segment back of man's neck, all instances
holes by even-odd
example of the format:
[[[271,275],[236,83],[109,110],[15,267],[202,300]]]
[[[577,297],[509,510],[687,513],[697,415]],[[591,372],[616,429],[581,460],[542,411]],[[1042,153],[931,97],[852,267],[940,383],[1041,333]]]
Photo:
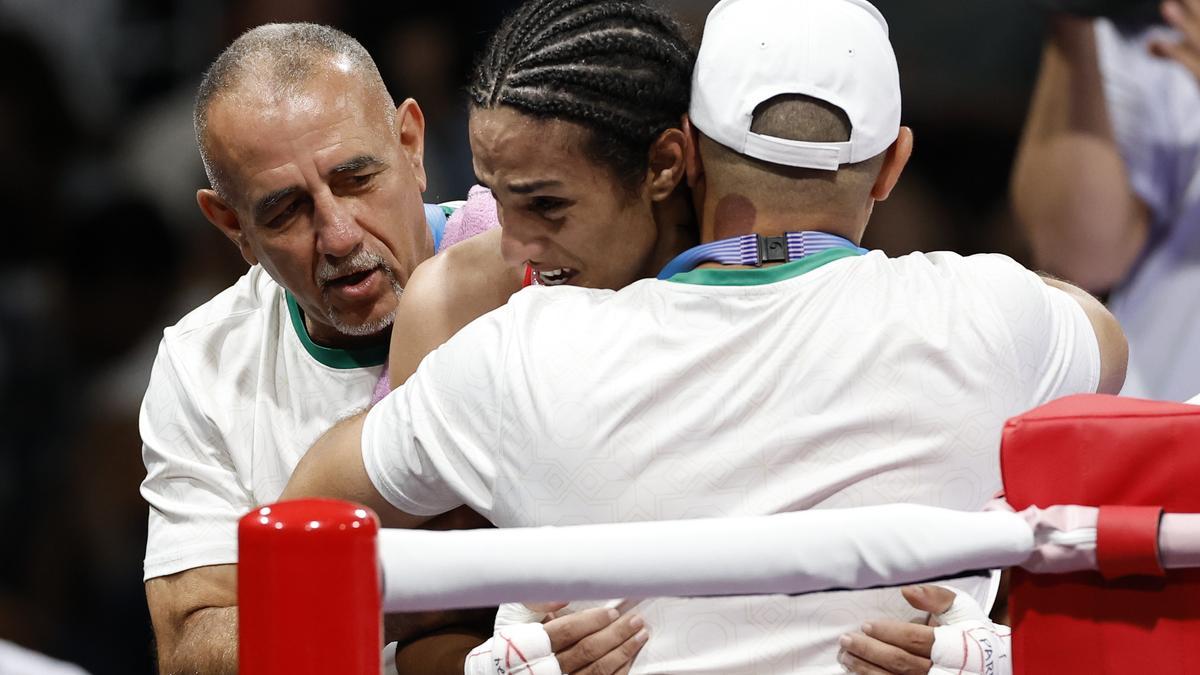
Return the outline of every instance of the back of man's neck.
[[[751,227],[721,227],[719,223],[714,228],[702,227],[702,243],[756,234],[765,237],[783,236],[790,232],[802,232],[807,231],[827,233],[842,237],[856,244],[860,244],[863,228],[859,223],[852,223],[831,218],[798,217],[790,219],[777,219],[759,218]]]
[[[814,231],[837,235],[858,244],[866,225],[865,220],[869,215],[870,209],[863,212],[853,209],[830,207],[822,209],[796,207],[785,209],[764,208],[762,200],[739,194],[725,194],[713,203],[706,205],[701,231],[701,240],[705,243],[752,234],[758,234],[765,237],[781,236],[789,232]]]

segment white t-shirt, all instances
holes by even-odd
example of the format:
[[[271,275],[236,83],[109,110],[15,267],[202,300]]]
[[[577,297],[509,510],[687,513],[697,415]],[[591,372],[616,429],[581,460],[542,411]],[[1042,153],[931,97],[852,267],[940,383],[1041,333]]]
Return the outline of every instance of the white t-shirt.
[[[1105,19],[1096,23],[1097,48],[1112,125],[1135,192],[1148,206],[1152,218],[1149,243],[1132,273],[1113,292],[1109,306],[1124,328],[1130,344],[1129,370],[1123,394],[1148,398],[1183,401],[1200,389],[1200,358],[1193,346],[1200,343],[1200,113],[1200,88],[1194,75],[1180,64],[1150,55],[1147,45],[1153,36],[1180,39],[1167,28],[1120,29]]]
[[[877,252],[854,258],[841,249],[766,270],[701,270],[666,281],[644,280],[617,292],[562,287],[525,289],[500,309],[477,320],[425,359],[411,380],[375,407],[364,422],[363,457],[370,478],[390,503],[411,514],[433,515],[466,503],[501,527],[578,524],[747,515],[904,502],[970,510],[981,508],[1001,487],[997,446],[1007,418],[1062,395],[1096,391],[1100,352],[1091,324],[1075,301],[1004,256],[961,257],[951,253],[915,254],[892,260]],[[787,597],[628,600],[620,603],[644,615],[652,636],[633,669],[640,673],[838,673],[836,638],[868,619],[916,617],[897,592],[890,590]],[[966,581],[962,585],[986,602],[987,581]]]
[[[237,563],[237,521],[256,506],[278,499],[303,453],[334,423],[367,407],[387,356],[387,344],[360,350],[329,349],[311,342],[294,299],[259,266],[254,266],[236,283],[165,330],[140,413],[140,428],[147,474],[140,491],[150,506],[144,574],[145,580],[207,565]],[[447,216],[457,205],[426,206],[426,215],[436,246],[440,245]]]

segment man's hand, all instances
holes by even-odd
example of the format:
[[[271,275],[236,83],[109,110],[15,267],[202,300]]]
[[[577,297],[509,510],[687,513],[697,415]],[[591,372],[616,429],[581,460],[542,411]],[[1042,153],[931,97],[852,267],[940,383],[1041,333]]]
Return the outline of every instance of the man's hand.
[[[641,617],[635,614],[620,615],[616,609],[595,608],[550,619],[544,626],[563,672],[575,675],[604,675],[628,673],[634,659],[646,642],[648,635]]]
[[[532,675],[622,675],[628,673],[635,658],[648,638],[642,619],[634,614],[620,615],[615,609],[596,608],[549,619],[542,623],[526,623],[498,627],[492,639],[468,654],[465,670],[467,675],[493,675],[510,672],[519,667]]]
[[[931,657],[934,640],[934,629],[929,625],[884,620],[863,624],[861,633],[843,635],[840,640],[839,661],[849,672],[864,675],[894,674],[899,675],[925,675],[934,666]],[[900,591],[910,605],[919,610],[935,614],[947,611],[955,601],[955,594],[947,588],[925,585],[905,587]]]
[[[1187,68],[1195,77],[1200,78],[1200,0],[1166,0],[1161,7],[1163,19],[1181,34],[1182,40],[1175,42],[1158,39],[1149,44],[1151,52],[1159,57],[1172,59]]]
[[[929,626],[891,621],[883,621],[863,625],[863,633],[843,636],[839,660],[849,672],[867,675],[889,674],[906,675],[931,673],[938,675],[987,673],[997,675],[1012,674],[1010,629],[990,622],[973,597],[946,588],[926,585],[902,589],[902,594],[913,607],[931,613],[939,625],[936,629]]]

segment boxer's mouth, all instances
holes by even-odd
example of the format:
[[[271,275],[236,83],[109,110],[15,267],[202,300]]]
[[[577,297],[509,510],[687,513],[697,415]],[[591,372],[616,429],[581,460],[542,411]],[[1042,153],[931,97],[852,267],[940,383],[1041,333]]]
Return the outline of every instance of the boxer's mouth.
[[[571,268],[549,268],[541,269],[535,268],[539,283],[546,286],[554,286],[566,284],[574,278],[579,272]]]

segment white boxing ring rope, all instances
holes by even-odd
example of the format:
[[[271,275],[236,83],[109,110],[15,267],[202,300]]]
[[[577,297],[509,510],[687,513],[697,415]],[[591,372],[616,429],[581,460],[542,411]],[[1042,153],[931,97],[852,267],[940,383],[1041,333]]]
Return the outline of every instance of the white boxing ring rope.
[[[419,611],[495,606],[505,602],[545,602],[626,597],[790,594],[899,585],[981,570],[1018,565],[1029,557],[1034,545],[1033,530],[1020,516],[1007,512],[972,513],[904,504],[840,510],[819,510],[754,517],[556,527],[453,531],[382,530],[379,538],[384,611]]]
[[[1021,565],[1039,574],[1097,569],[1097,508],[1058,506],[1048,510],[964,512],[903,503],[841,510],[816,510],[753,517],[555,527],[455,531],[379,530],[377,518],[366,509],[344,502],[305,500],[267,506],[242,518],[239,531],[239,656],[242,675],[326,673],[378,675],[382,613],[489,607],[508,602],[548,602],[636,597],[792,594],[896,586]],[[1163,568],[1200,567],[1200,514],[1168,514],[1160,517],[1157,554]],[[1063,528],[1053,521],[1059,513],[1078,514],[1087,511],[1091,526]]]

